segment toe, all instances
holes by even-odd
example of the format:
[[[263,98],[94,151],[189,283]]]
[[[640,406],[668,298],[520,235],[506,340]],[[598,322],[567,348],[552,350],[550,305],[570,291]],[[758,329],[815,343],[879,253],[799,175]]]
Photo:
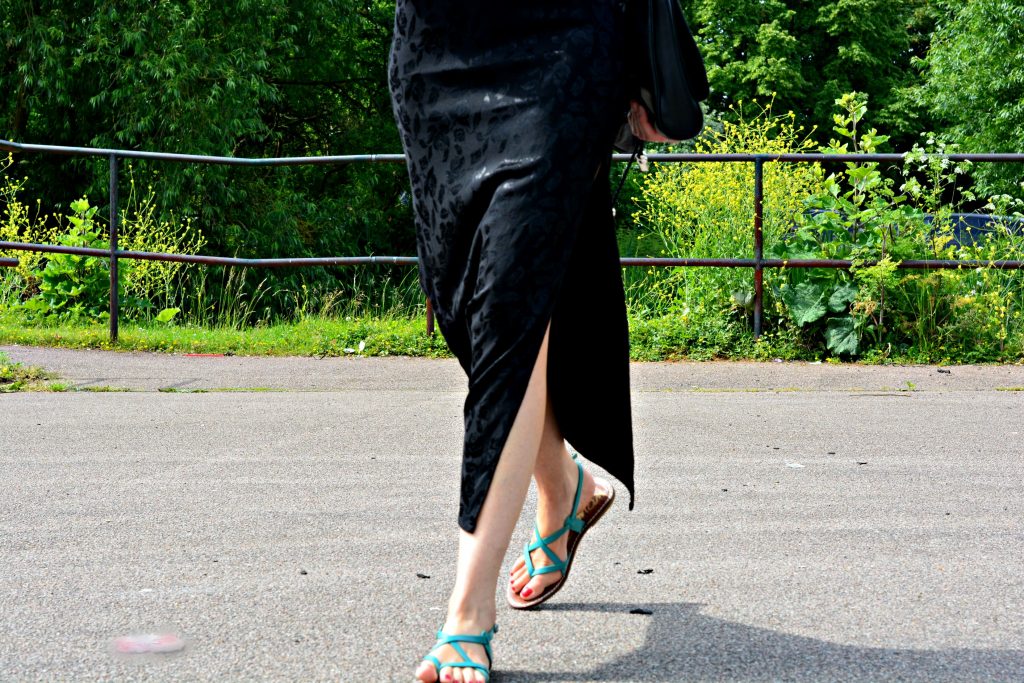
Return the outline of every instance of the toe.
[[[438,680],[438,673],[432,663],[424,660],[417,669],[416,674],[416,679],[422,683],[436,683]]]
[[[560,575],[559,573],[551,573],[549,574],[539,575],[531,579],[523,589],[518,593],[522,598],[528,600],[533,599],[542,594],[547,585],[555,582]]]
[[[513,574],[510,580],[514,587],[519,589],[527,582],[529,578],[529,574],[525,569],[525,568]]]
[[[529,583],[531,577],[529,576],[528,572],[524,571],[515,577],[511,584],[514,592],[518,593],[522,591],[525,586]]]
[[[522,571],[525,567],[525,560],[522,555],[516,559],[509,573],[514,575],[518,572]]]

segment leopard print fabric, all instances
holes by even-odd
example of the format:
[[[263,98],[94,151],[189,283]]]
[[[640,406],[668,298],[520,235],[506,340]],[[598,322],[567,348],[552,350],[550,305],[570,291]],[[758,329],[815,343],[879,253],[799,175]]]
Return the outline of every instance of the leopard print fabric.
[[[442,333],[468,376],[459,525],[472,533],[501,452],[522,399],[549,320],[549,391],[557,420],[568,441],[588,459],[605,468],[633,491],[633,456],[628,373],[628,334],[618,255],[610,209],[608,162],[611,144],[628,108],[624,87],[623,21],[619,0],[508,0],[500,3],[463,0],[398,0],[389,74],[394,110],[407,156],[416,223],[421,285],[431,301]]]

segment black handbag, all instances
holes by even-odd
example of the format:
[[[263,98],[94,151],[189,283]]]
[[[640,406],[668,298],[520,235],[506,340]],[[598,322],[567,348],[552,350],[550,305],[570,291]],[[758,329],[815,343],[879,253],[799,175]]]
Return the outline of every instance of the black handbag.
[[[626,46],[630,98],[642,103],[655,127],[670,140],[684,140],[696,137],[703,128],[704,118],[700,103],[709,97],[709,86],[704,62],[677,0],[625,0],[624,8],[627,29]],[[644,142],[633,135],[628,122],[622,126],[614,143],[615,149],[632,154],[612,199],[612,213],[633,164],[639,157],[643,169],[646,157],[642,157]]]
[[[697,136],[703,128],[703,113],[699,103],[707,99],[709,95],[708,79],[703,59],[677,0],[626,0],[625,8],[627,31],[627,66],[632,98],[644,104],[655,126],[667,137],[674,140],[690,139]]]

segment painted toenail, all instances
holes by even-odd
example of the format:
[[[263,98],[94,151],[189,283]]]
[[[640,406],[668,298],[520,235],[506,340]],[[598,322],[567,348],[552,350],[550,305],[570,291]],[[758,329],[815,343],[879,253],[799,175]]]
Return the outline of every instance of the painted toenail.
[[[533,589],[529,588],[524,589],[521,594],[523,598],[529,598],[533,593]]]

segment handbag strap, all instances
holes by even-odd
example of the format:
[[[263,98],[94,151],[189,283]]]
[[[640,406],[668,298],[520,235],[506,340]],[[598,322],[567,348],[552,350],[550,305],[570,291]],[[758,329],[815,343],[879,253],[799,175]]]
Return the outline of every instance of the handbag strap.
[[[612,199],[611,208],[613,216],[615,216],[616,208],[618,201],[629,173],[633,165],[644,151],[644,142],[637,138],[636,144],[615,192]]]

